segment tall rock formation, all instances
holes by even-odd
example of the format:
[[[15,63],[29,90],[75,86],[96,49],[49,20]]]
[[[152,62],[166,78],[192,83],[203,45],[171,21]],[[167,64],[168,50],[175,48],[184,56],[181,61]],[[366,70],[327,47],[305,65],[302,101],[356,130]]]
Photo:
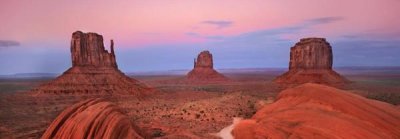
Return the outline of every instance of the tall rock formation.
[[[344,83],[349,81],[341,76],[336,72],[332,70],[333,58],[332,52],[332,48],[328,42],[323,38],[305,38],[300,40],[300,42],[296,43],[295,46],[291,47],[290,54],[289,71],[278,77],[274,81],[278,83],[289,83],[298,84],[310,82],[318,83],[331,84]]]
[[[127,138],[132,139],[142,139],[142,136],[140,135],[140,131],[130,120],[123,112],[119,107],[112,103],[99,99],[91,99],[82,101],[69,107],[62,112],[50,125],[40,139],[108,139]]]
[[[347,91],[323,85],[311,83],[307,83],[293,88],[287,89],[279,93],[275,102],[268,104],[258,111],[251,119],[243,120],[236,125],[232,132],[236,139],[261,138],[283,139],[292,138],[345,139],[400,139],[400,111],[394,105],[365,98]]]
[[[208,51],[203,51],[198,55],[197,60],[197,62],[195,58],[194,61],[194,68],[198,68],[213,69],[213,59],[212,54]]]
[[[54,80],[35,89],[33,91],[39,94],[61,94],[84,95],[112,95],[116,94],[127,95],[144,95],[152,89],[136,80],[128,77],[118,69],[115,57],[114,48],[114,43],[111,39],[111,53],[105,50],[102,36],[95,33],[84,33],[80,31],[77,31],[72,34],[71,49],[72,67],[70,68]]]
[[[190,81],[199,82],[221,81],[227,81],[228,79],[224,76],[216,71],[213,67],[213,59],[212,54],[208,51],[202,51],[194,61],[194,69],[190,71],[187,75],[187,79]]]
[[[117,66],[114,51],[114,44],[112,39],[111,41],[111,53],[104,49],[103,38],[102,36],[95,33],[84,33],[80,31],[79,31],[72,33],[71,49],[72,65],[75,66],[86,66],[109,67],[113,67],[117,68]]]

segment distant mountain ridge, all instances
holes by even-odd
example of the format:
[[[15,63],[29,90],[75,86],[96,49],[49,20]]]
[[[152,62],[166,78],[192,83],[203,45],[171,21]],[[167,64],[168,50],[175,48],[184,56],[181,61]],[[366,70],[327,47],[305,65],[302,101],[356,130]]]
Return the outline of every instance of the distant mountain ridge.
[[[17,74],[5,75],[0,75],[0,78],[51,78],[56,77],[62,73],[15,73]]]

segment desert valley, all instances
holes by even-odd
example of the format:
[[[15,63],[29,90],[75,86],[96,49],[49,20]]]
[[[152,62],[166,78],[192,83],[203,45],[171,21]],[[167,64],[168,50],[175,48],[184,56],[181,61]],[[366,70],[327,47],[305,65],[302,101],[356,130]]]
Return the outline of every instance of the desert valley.
[[[92,0],[79,1],[63,0],[42,0],[38,1],[20,0],[2,0],[0,6],[0,18],[2,22],[0,28],[0,139],[400,139],[400,35],[399,0],[351,0],[345,1],[321,0],[248,0],[204,0],[200,1],[188,0],[116,0],[112,1]]]

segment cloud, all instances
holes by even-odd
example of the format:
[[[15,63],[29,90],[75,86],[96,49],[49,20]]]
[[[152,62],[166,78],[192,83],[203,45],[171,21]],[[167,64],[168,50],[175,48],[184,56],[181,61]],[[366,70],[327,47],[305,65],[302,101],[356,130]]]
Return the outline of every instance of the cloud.
[[[208,21],[204,21],[200,23],[211,25],[216,26],[217,29],[221,29],[229,27],[234,23],[231,21],[224,21],[222,20],[218,21],[210,20],[206,20]]]
[[[9,40],[0,40],[0,47],[9,47],[18,46],[21,44],[17,41]]]
[[[189,32],[185,33],[185,35],[193,37],[205,39],[212,40],[221,40],[225,37],[216,35],[212,36],[202,35],[198,33],[194,32]]]
[[[345,19],[342,17],[321,17],[319,18],[308,19],[303,21],[298,24],[278,28],[261,30],[242,34],[241,36],[253,36],[251,37],[260,36],[273,36],[292,33],[297,33],[299,32],[315,26],[318,25],[327,24],[343,20]]]
[[[246,37],[248,38],[255,37],[278,36],[286,34],[289,34],[298,33],[305,30],[315,26],[318,25],[327,24],[343,20],[345,19],[342,17],[319,17],[321,18],[317,18],[309,19],[305,20],[297,24],[293,25],[276,28],[271,29],[267,29],[256,31],[245,33],[241,34],[235,37]]]
[[[342,17],[319,17],[321,18],[316,18],[307,20],[304,22],[307,22],[311,24],[326,24],[335,22],[344,20],[344,18]]]
[[[185,34],[189,36],[202,38],[211,40],[226,41],[241,42],[239,41],[249,42],[272,41],[270,40],[277,41],[285,41],[285,39],[282,39],[281,36],[287,34],[299,34],[303,31],[307,31],[307,29],[311,28],[317,25],[320,25],[332,23],[344,20],[344,18],[342,17],[318,17],[320,18],[316,18],[304,20],[297,24],[277,28],[260,30],[256,31],[248,32],[244,33],[234,36],[210,36],[204,35],[194,32],[190,32]],[[205,21],[202,23],[213,24],[217,24],[223,26],[229,22],[230,21]]]
[[[197,33],[193,32],[186,32],[185,35],[195,37],[200,37],[201,35]]]

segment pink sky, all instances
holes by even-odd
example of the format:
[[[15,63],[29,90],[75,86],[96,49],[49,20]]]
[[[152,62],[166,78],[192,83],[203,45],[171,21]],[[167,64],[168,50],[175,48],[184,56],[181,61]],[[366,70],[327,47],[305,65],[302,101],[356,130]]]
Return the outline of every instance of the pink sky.
[[[14,40],[24,43],[49,42],[62,42],[69,41],[70,34],[76,30],[96,32],[104,35],[106,39],[113,38],[120,43],[127,44],[131,46],[140,46],[150,44],[175,43],[199,41],[206,41],[185,34],[189,32],[194,32],[202,35],[221,36],[232,36],[244,33],[265,29],[278,28],[298,24],[305,20],[323,17],[342,17],[344,21],[314,27],[315,31],[300,35],[324,36],[331,37],[343,35],[352,32],[373,32],[377,30],[381,33],[387,34],[399,32],[400,17],[400,0],[278,0],[254,0],[250,1],[238,0],[203,0],[199,1],[191,0],[129,0],[123,1],[95,0],[67,0],[63,1],[45,0],[34,1],[30,0],[2,0],[0,7],[0,17],[2,21],[0,29],[0,40]],[[231,26],[218,29],[215,26],[203,23],[205,21],[228,21],[232,22]],[[293,34],[292,36],[296,41],[299,34]]]
[[[71,66],[69,48],[71,35],[74,31],[95,32],[104,36],[105,46],[109,46],[109,39],[114,39],[119,67],[122,71],[147,71],[185,69],[192,69],[192,59],[202,50],[210,50],[213,54],[216,68],[232,68],[287,67],[290,47],[301,38],[308,37],[325,37],[332,44],[334,57],[334,67],[343,66],[400,66],[400,0],[0,0],[0,74],[24,73],[29,72],[49,72],[60,73]]]

